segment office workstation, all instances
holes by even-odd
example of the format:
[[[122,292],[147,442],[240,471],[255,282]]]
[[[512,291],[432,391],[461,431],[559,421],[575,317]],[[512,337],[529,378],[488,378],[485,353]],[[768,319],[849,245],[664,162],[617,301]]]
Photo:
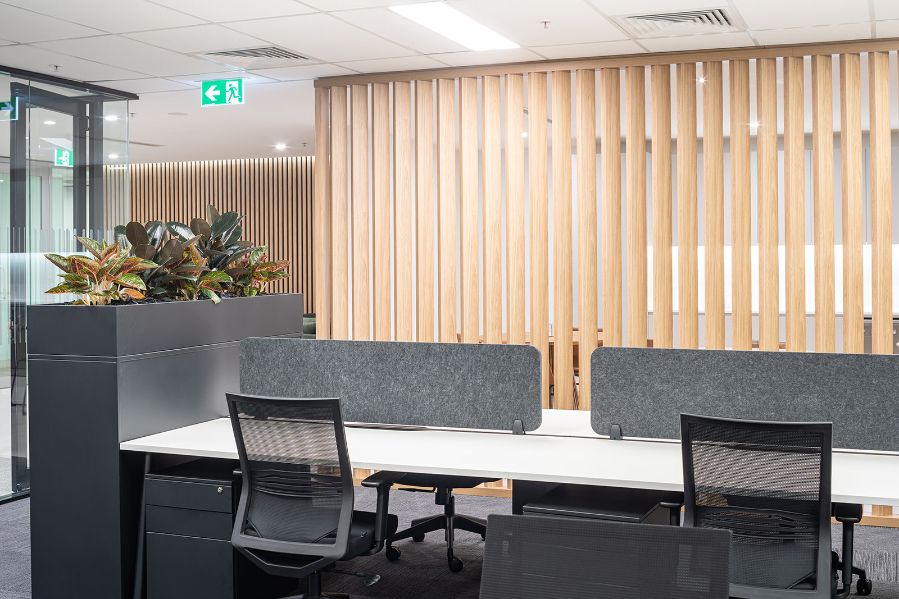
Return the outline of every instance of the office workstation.
[[[263,0],[253,3],[159,0],[0,0],[0,599],[544,598],[899,599],[899,233],[898,229],[899,13],[890,1],[656,0]]]

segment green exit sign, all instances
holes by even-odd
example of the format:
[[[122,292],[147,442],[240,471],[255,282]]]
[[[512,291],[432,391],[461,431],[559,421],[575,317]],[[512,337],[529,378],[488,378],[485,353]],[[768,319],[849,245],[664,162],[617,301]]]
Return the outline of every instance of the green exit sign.
[[[61,148],[56,148],[55,150],[54,165],[58,167],[74,167],[74,162],[73,151]]]
[[[17,120],[18,114],[18,97],[17,99],[6,101],[0,101],[0,121],[13,121]]]
[[[242,79],[224,79],[222,80],[215,80],[203,81],[201,84],[201,106],[212,106],[238,104],[236,105],[244,104],[244,84]]]

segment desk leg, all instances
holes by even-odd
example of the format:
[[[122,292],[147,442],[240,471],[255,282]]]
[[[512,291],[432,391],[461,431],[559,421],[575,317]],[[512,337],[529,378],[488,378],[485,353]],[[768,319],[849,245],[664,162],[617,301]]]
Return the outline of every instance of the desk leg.
[[[137,541],[133,595],[133,599],[144,599],[145,549],[146,544],[145,531],[145,485],[146,475],[151,471],[152,454],[146,453],[144,461],[144,475],[141,479],[141,483],[140,503],[137,533]]]
[[[522,514],[522,509],[525,504],[540,497],[559,485],[557,483],[539,482],[533,481],[515,480],[511,481],[512,491],[512,510],[513,514]]]

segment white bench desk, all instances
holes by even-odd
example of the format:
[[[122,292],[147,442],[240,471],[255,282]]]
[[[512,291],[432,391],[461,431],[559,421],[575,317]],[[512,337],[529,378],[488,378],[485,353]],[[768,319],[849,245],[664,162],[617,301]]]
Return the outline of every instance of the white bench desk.
[[[594,434],[589,424],[589,412],[543,410],[543,425],[536,431],[522,435],[500,432],[436,429],[407,429],[346,427],[346,438],[353,468],[469,476],[553,483],[562,483],[672,491],[683,491],[681,445],[671,441],[611,440]],[[899,506],[899,455],[838,451],[833,454],[832,502]],[[236,460],[238,456],[229,419],[222,418],[124,442],[120,446],[124,451]]]

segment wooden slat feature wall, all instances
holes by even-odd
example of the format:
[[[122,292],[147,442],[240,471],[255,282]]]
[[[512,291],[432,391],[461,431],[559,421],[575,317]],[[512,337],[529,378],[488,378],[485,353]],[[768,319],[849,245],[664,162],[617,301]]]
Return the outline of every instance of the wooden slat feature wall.
[[[886,52],[873,52],[868,55],[869,68],[870,161],[871,166],[870,183],[872,258],[872,350],[876,353],[893,353],[892,319],[892,200],[890,120],[889,57]]]
[[[699,343],[698,300],[698,250],[697,166],[696,162],[697,150],[696,63],[677,64],[677,187],[678,256],[679,324],[679,347],[697,348]]]
[[[730,142],[729,146],[731,162],[731,200],[732,290],[732,348],[740,350],[752,349],[752,337],[751,224],[752,208],[751,204],[750,121],[750,77],[749,60],[735,60],[730,62]]]
[[[330,80],[318,86],[318,143],[331,158],[316,171],[331,174],[316,190],[331,201],[315,212],[315,225],[329,234],[316,244],[316,252],[330,252],[329,296],[318,296],[323,314],[330,308],[330,335],[359,337],[478,342],[532,343],[541,351],[544,407],[589,407],[589,356],[595,345],[638,345],[807,351],[863,351],[865,212],[870,210],[873,277],[874,351],[892,351],[891,193],[890,116],[897,94],[889,87],[889,54],[899,46],[874,40],[867,43],[707,52],[436,71]],[[840,345],[837,313],[833,117],[834,90],[839,90],[841,151],[844,336]],[[814,241],[814,344],[806,342],[806,246]],[[215,194],[244,186],[208,168],[196,174]],[[783,216],[780,201],[778,120],[783,118]],[[273,189],[292,166],[270,168],[260,161],[260,182],[274,172]],[[779,276],[785,280],[786,328],[780,331]],[[867,150],[871,158],[869,210],[861,161]],[[646,127],[651,139],[651,195],[646,190]],[[862,110],[868,93],[871,139],[862,136]],[[269,207],[253,205],[250,216],[262,223],[274,213]],[[860,90],[862,61],[868,61],[870,89]],[[151,184],[178,198],[163,174]],[[758,293],[758,328],[754,330],[753,296]],[[758,248],[757,280],[753,280],[755,243]],[[833,69],[833,55],[838,54],[839,75]]]
[[[673,348],[673,297],[672,274],[672,175],[671,152],[671,86],[669,65],[655,65],[651,67],[652,91],[652,142],[651,146],[653,247],[653,324],[652,333],[655,347]]]
[[[508,322],[508,343],[519,344],[526,343],[526,259],[525,227],[526,219],[524,165],[524,142],[523,138],[525,131],[523,75],[514,74],[506,77],[506,89],[504,109],[504,116],[506,131],[505,145],[506,157],[505,167],[506,171],[507,248],[506,255],[507,274]]]
[[[864,217],[861,112],[861,67],[859,54],[845,54],[840,57],[840,110],[841,120],[840,135],[841,147],[843,278],[843,350],[848,353],[860,353],[864,352],[863,261]]]
[[[314,231],[319,233],[314,236],[314,255],[323,257],[314,261],[314,288],[318,290],[315,307],[316,317],[321,319],[322,325],[316,327],[317,338],[330,339],[331,309],[331,281],[330,274],[333,270],[330,259],[331,210],[330,195],[330,90],[326,88],[315,88],[315,113],[316,117],[315,140],[316,148],[325,148],[328,152],[319,160],[315,161],[313,174],[314,192],[313,210],[314,214]]]
[[[776,60],[772,58],[763,58],[756,62],[757,112],[758,127],[757,138],[758,157],[757,162],[757,212],[759,255],[759,347],[763,350],[779,350],[778,241],[778,168],[777,145],[777,83]]]
[[[892,178],[891,155],[891,114],[889,80],[889,55],[884,52],[873,52],[868,55],[869,65],[869,84],[870,148],[871,180],[870,184],[872,261],[872,352],[888,354],[893,353],[892,272]],[[890,506],[873,506],[874,516],[888,517],[894,512]]]
[[[456,232],[458,226],[456,212],[456,142],[455,81],[450,79],[439,79],[437,83],[437,189],[438,215],[437,219],[438,237],[438,341],[451,342],[456,340]]]
[[[607,346],[619,346],[622,342],[621,204],[620,153],[620,71],[616,68],[600,70],[601,112],[601,151],[602,187],[600,220],[602,224],[602,313],[603,343]]]
[[[786,298],[786,348],[791,351],[806,351],[805,302],[805,165],[804,92],[804,60],[800,57],[788,57],[783,62],[784,82],[784,191],[785,246],[786,268],[785,286]]]
[[[626,285],[628,301],[627,312],[627,346],[645,347],[647,343],[647,319],[648,315],[647,284],[646,156],[645,103],[642,99],[645,95],[645,67],[636,66],[626,69],[627,87],[626,105],[627,111],[626,164],[627,180],[626,211],[627,276]]]
[[[127,188],[121,183],[122,177],[118,170],[108,170],[106,174],[106,192],[109,203],[114,193],[130,192],[131,220],[145,222],[152,220],[189,222],[193,218],[206,216],[207,205],[212,204],[220,211],[237,210],[243,217],[244,238],[268,246],[270,258],[290,260],[289,278],[271,285],[270,292],[302,292],[305,296],[305,310],[312,313],[316,305],[313,259],[315,249],[313,243],[313,157],[283,157],[277,158],[191,162],[133,164],[128,173],[130,183]]]
[[[415,213],[413,200],[412,177],[413,172],[411,86],[410,82],[399,82],[394,85],[394,124],[393,147],[394,190],[393,207],[395,223],[394,241],[395,263],[394,302],[394,317],[397,341],[413,341],[414,323],[413,258],[415,249],[414,224]]]
[[[579,321],[580,325],[578,373],[579,381],[578,407],[585,410],[590,409],[590,361],[593,350],[597,345],[597,242],[596,161],[596,117],[595,72],[591,70],[581,70],[576,72],[576,96],[578,211],[577,220],[578,226],[579,284]]]
[[[434,204],[435,198],[433,181],[434,171],[434,84],[430,81],[416,81],[415,86],[415,117],[416,217],[416,337],[418,341],[435,342],[435,282],[434,261],[435,227]]]
[[[389,112],[389,88],[387,83],[377,83],[372,86],[372,137],[371,160],[372,196],[371,218],[373,255],[373,285],[372,289],[373,309],[372,315],[374,340],[391,340],[391,275],[390,242],[391,233],[390,220],[390,135]]]
[[[352,249],[352,323],[353,339],[368,340],[371,334],[370,323],[370,252],[369,241],[370,237],[369,182],[369,154],[368,149],[369,125],[368,86],[354,85],[351,89],[352,150],[351,155]]]
[[[834,183],[832,72],[832,60],[830,56],[813,56],[812,60],[813,166],[814,213],[813,217],[815,256],[815,352],[834,352],[836,347],[835,330],[834,278]]]
[[[554,408],[571,409],[575,407],[573,365],[572,298],[572,241],[570,233],[572,225],[571,179],[571,75],[569,71],[557,71],[552,73],[552,145],[554,240],[554,355]]]
[[[483,77],[483,137],[483,167],[482,171],[483,185],[483,214],[484,226],[483,270],[484,340],[489,343],[501,343],[503,339],[502,242],[502,219],[503,205],[502,182],[502,146],[501,85],[499,76]]]
[[[479,335],[479,277],[478,273],[479,243],[480,239],[478,225],[480,208],[479,201],[479,177],[478,156],[479,152],[478,129],[478,93],[477,80],[473,78],[461,78],[460,83],[459,118],[460,176],[460,219],[461,232],[459,248],[461,253],[460,263],[461,267],[461,321],[462,341],[468,343],[477,342]]]
[[[703,149],[704,189],[703,193],[705,256],[705,347],[715,349],[725,348],[724,279],[724,179],[723,95],[723,71],[721,61],[711,61],[703,64],[703,112],[704,126]]]
[[[548,269],[549,242],[548,227],[547,100],[547,74],[541,72],[528,75],[528,192],[531,208],[531,342],[541,353],[542,406],[546,408],[550,407],[549,387],[551,375],[549,365],[549,321],[548,294],[549,290]]]
[[[335,339],[349,339],[349,322],[348,249],[349,237],[348,220],[349,216],[348,191],[348,111],[347,88],[343,86],[331,88],[330,158],[331,228],[331,302],[331,337]]]

